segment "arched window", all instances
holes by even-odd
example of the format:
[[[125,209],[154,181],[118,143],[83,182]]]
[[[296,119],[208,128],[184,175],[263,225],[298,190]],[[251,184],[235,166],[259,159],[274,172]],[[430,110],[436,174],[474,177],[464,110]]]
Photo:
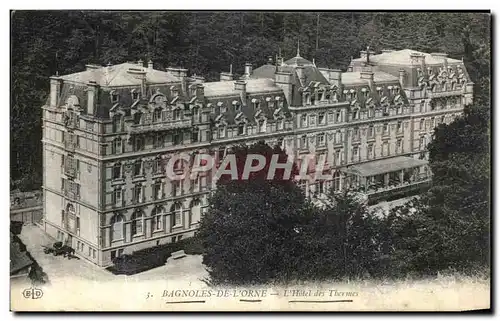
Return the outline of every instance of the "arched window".
[[[116,214],[112,217],[111,222],[111,241],[115,241],[123,239],[123,230],[124,226],[123,224],[124,220],[123,215],[119,214]]]
[[[113,132],[120,132],[123,130],[122,125],[122,115],[115,115],[112,120]]]
[[[181,203],[176,203],[172,206],[171,211],[171,224],[173,227],[176,226],[182,225],[182,207]]]
[[[142,211],[138,210],[133,214],[132,219],[132,236],[137,235],[143,234],[144,232],[144,228],[143,230],[144,224],[144,215]]]
[[[153,209],[152,214],[153,219],[152,223],[153,231],[156,231],[163,230],[163,221],[164,209],[162,206],[158,206]]]
[[[189,221],[190,225],[195,224],[199,222],[201,218],[201,201],[198,199],[194,199],[191,203]]]

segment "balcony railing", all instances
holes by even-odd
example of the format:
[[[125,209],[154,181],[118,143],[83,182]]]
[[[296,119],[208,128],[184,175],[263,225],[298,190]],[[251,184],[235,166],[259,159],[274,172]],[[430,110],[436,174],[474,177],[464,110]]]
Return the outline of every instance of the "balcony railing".
[[[75,167],[70,166],[66,165],[64,168],[64,174],[70,177],[76,177],[77,175],[77,171]]]
[[[165,122],[158,123],[138,124],[132,125],[130,132],[133,133],[138,133],[156,131],[162,131],[167,130],[184,128],[188,128],[192,127],[192,122],[190,118],[186,120],[181,120]]]

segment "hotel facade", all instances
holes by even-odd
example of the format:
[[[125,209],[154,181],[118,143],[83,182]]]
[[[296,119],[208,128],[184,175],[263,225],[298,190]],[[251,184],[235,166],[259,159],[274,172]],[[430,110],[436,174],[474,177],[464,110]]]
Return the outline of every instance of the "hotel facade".
[[[298,55],[286,61],[279,56],[258,68],[246,63],[244,74],[236,79],[231,71],[220,73],[220,82],[206,82],[202,77],[189,76],[186,69],[168,68],[164,71],[156,70],[152,61],[103,66],[89,65],[84,72],[50,78],[50,97],[43,109],[43,152],[44,170],[43,199],[44,227],[47,233],[75,248],[79,256],[101,266],[109,266],[115,257],[144,248],[176,241],[193,236],[206,209],[208,193],[216,186],[210,172],[179,180],[170,180],[165,173],[165,162],[181,152],[193,157],[198,153],[210,153],[219,161],[236,145],[266,141],[270,146],[279,145],[296,158],[308,153],[326,159],[329,179],[324,181],[299,181],[309,197],[321,199],[328,187],[340,191],[348,186],[358,186],[370,202],[406,194],[419,189],[429,182],[426,148],[435,127],[442,123],[450,123],[472,101],[473,85],[462,61],[449,58],[441,53],[423,53],[406,49],[379,53],[362,51],[359,58],[353,60],[346,71],[318,67],[312,62]],[[189,165],[178,161],[174,168],[180,172]]]

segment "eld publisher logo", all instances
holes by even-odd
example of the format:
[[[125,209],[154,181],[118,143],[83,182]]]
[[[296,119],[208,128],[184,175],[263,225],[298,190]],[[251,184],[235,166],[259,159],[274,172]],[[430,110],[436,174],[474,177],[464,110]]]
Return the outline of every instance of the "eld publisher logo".
[[[28,288],[23,291],[23,296],[27,299],[39,299],[43,296],[43,292],[41,289],[35,288]]]

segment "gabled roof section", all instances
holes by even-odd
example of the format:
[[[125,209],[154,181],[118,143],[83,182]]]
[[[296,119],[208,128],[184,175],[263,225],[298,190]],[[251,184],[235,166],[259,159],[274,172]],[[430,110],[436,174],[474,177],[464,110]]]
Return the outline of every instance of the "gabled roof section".
[[[99,85],[103,87],[136,86],[141,84],[141,79],[135,74],[128,71],[145,72],[146,82],[150,84],[154,84],[180,82],[180,78],[167,72],[143,67],[133,63],[123,63],[121,64],[104,67],[97,67],[84,71],[59,77],[64,80],[79,83],[87,83],[90,81],[94,81]]]

